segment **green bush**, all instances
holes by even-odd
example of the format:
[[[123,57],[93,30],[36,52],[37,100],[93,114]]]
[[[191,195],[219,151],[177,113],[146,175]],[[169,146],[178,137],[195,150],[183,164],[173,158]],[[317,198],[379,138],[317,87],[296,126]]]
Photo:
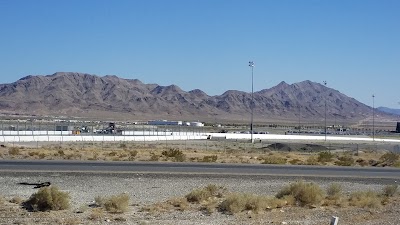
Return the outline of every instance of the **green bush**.
[[[317,184],[313,183],[306,183],[302,181],[297,181],[299,182],[296,182],[286,186],[281,190],[277,193],[276,197],[280,199],[285,197],[286,196],[293,196],[297,204],[303,206],[307,205],[320,204],[323,198],[323,192],[322,190]]]
[[[26,207],[35,211],[61,210],[68,209],[70,206],[70,197],[68,193],[60,191],[57,186],[52,186],[50,187],[46,187],[40,188],[38,192],[33,194],[24,204]]]

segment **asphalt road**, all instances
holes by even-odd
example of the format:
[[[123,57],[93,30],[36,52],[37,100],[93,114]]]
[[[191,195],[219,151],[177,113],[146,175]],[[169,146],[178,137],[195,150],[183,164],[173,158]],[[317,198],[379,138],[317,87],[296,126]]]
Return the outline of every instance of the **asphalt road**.
[[[357,167],[310,166],[280,165],[231,164],[203,163],[180,163],[158,162],[109,162],[87,161],[56,161],[34,160],[0,160],[0,171],[27,172],[85,172],[108,173],[153,173],[160,174],[164,173],[171,174],[194,174],[235,175],[263,175],[286,176],[300,176],[323,177],[337,177],[372,178],[385,178],[400,179],[400,169],[396,168],[383,168],[367,167],[363,168]]]

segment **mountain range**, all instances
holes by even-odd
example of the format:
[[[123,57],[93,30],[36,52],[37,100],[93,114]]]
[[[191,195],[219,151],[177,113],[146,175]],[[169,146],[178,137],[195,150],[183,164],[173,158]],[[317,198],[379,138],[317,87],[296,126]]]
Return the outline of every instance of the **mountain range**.
[[[380,111],[391,114],[396,115],[400,115],[400,109],[396,109],[384,107],[378,107],[377,109]]]
[[[372,108],[331,88],[308,80],[292,84],[282,82],[271,88],[254,92],[252,105],[252,94],[231,89],[220,95],[210,96],[201,90],[184,91],[176,85],[163,86],[155,84],[145,84],[136,79],[123,79],[113,75],[99,76],[84,73],[68,72],[58,72],[51,75],[30,75],[8,84],[0,84],[0,113],[17,113],[29,115],[60,115],[93,118],[121,118],[137,120],[158,119],[192,120],[213,121],[217,120],[230,121],[248,121],[252,106],[253,106],[255,121],[295,121],[299,120],[310,121],[324,121],[326,111],[326,120],[360,121],[372,116]],[[390,115],[383,112],[377,112],[382,117],[390,117]]]

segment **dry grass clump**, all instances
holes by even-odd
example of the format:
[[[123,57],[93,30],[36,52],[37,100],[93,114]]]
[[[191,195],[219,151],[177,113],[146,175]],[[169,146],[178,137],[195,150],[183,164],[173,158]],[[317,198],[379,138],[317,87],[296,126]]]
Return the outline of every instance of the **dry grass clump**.
[[[396,184],[392,185],[387,185],[383,188],[382,195],[386,197],[393,197],[396,193],[398,189],[398,185]]]
[[[264,164],[286,164],[287,160],[288,159],[276,156],[268,156],[270,157],[265,157],[263,162],[261,163]]]
[[[208,156],[204,156],[202,160],[200,161],[203,162],[216,162],[218,158],[218,156],[216,155],[210,155]]]
[[[70,197],[68,193],[60,191],[57,186],[53,186],[49,187],[46,187],[40,188],[38,192],[33,194],[32,195],[24,204],[26,208],[36,211],[62,210],[67,209],[70,207]]]
[[[276,194],[276,197],[280,199],[286,196],[291,196],[295,199],[295,203],[302,206],[320,204],[323,198],[323,192],[322,190],[317,184],[313,183],[307,183],[302,181],[298,181],[296,182],[286,186]]]
[[[344,198],[343,199],[342,187],[340,184],[336,183],[333,183],[329,185],[326,191],[327,195],[325,200],[324,201],[323,205],[327,206],[330,205],[343,206],[346,202]]]
[[[21,154],[20,153],[20,149],[17,147],[11,147],[8,151],[9,155],[13,155],[13,156]]]
[[[105,198],[98,196],[95,199],[95,203],[100,206],[105,208],[106,211],[113,213],[122,213],[127,211],[129,204],[129,195],[128,195],[124,193],[123,194],[111,196],[107,198]]]
[[[370,190],[366,191],[361,191],[355,192],[350,195],[349,202],[351,206],[355,206],[365,208],[379,208],[377,207],[381,206],[381,200],[378,194],[379,193],[377,193],[373,191]]]
[[[148,212],[152,214],[166,212],[171,211],[174,207],[170,204],[166,202],[159,202],[149,205],[143,207],[142,210]]]
[[[325,151],[318,153],[318,162],[324,163],[329,162],[331,162],[333,159],[334,155],[332,153]]]
[[[313,156],[310,156],[306,161],[306,165],[317,165],[319,164],[318,161],[317,157]]]
[[[351,155],[343,155],[345,156],[338,157],[338,159],[335,163],[336,165],[341,166],[350,166],[354,165],[354,163],[355,161]]]
[[[174,198],[169,200],[168,199],[167,203],[174,207],[175,210],[183,211],[187,210],[190,206],[189,207],[189,203],[186,198]]]
[[[186,160],[186,156],[185,155],[181,150],[173,148],[171,148],[168,150],[162,151],[162,155],[169,158],[173,158],[173,161],[178,162],[182,162]]]
[[[336,183],[331,183],[328,187],[326,192],[327,194],[327,198],[333,200],[337,200],[341,198],[342,194],[342,186],[340,184]]]
[[[267,210],[267,209],[278,208],[282,207],[287,204],[287,200],[279,199],[272,197],[255,195],[251,194],[239,193],[234,193],[227,196],[225,200],[218,206],[220,211],[232,214],[239,213],[245,211],[251,211],[257,213]]]
[[[226,190],[227,189],[221,186],[218,186],[214,184],[210,184],[205,187],[206,188],[196,189],[194,190],[185,196],[188,202],[195,202],[200,203],[200,202],[208,200],[213,197],[222,198]]]
[[[88,217],[89,220],[99,220],[103,218],[104,216],[104,211],[100,208],[93,208],[90,213]]]
[[[386,164],[390,166],[391,166],[395,165],[398,161],[400,157],[400,154],[391,152],[388,152],[384,154],[380,157],[380,160],[381,162]]]
[[[250,194],[237,193],[233,193],[233,194],[228,195],[226,199],[219,205],[219,209],[224,212],[226,212],[232,214],[238,213],[247,210],[258,212],[267,208],[267,201],[266,197],[263,196],[263,197]]]

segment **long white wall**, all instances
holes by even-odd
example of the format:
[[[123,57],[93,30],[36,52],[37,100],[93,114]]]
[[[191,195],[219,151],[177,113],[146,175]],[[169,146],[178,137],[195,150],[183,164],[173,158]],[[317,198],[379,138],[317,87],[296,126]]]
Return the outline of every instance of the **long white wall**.
[[[16,136],[25,135],[71,135],[72,133],[72,131],[6,131],[0,130],[0,135],[12,135]]]
[[[25,136],[0,136],[0,142],[81,142],[112,142],[135,141],[157,141],[188,140],[196,140],[207,139],[207,136],[164,136],[104,136],[97,135],[93,136],[85,136],[87,135],[81,136],[80,135],[74,136],[31,136],[27,135]]]
[[[318,140],[322,141],[325,140],[325,136],[324,135],[320,136],[302,135],[289,135],[267,134],[253,134],[253,139],[266,140],[312,140],[316,141]],[[345,136],[329,136],[329,134],[326,138],[329,141],[362,141],[391,142],[399,142],[400,144],[400,139],[387,139],[375,138],[375,139],[367,137]],[[213,137],[231,139],[246,139],[250,140],[251,138],[251,134],[247,134],[215,133],[207,133]]]

